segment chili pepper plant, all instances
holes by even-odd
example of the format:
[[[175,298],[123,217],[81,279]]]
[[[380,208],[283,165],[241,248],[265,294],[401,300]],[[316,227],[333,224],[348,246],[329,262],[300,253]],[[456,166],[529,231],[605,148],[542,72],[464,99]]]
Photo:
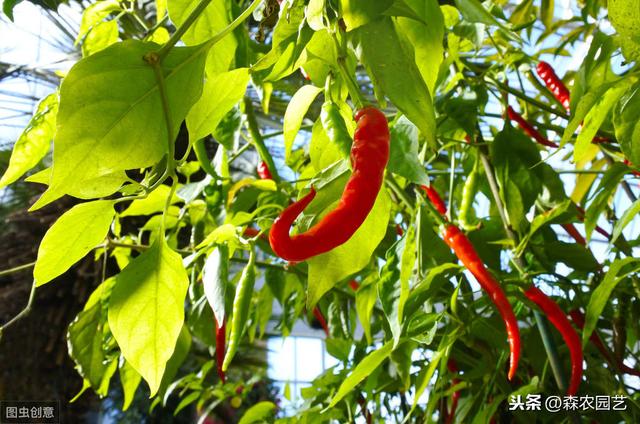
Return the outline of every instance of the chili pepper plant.
[[[640,109],[640,7],[636,0],[533,1],[423,0],[206,0],[127,3],[101,0],[86,6],[77,35],[83,56],[61,74],[58,88],[42,101],[15,146],[0,183],[9,193],[14,182],[23,178],[42,189],[28,210],[35,211],[68,196],[76,204],[62,214],[40,242],[33,266],[33,290],[24,312],[0,326],[9,332],[32,307],[33,296],[86,256],[103,266],[84,308],[68,326],[66,341],[78,371],[79,396],[107,396],[110,385],[123,385],[125,408],[140,390],[162,409],[170,398],[198,412],[202,423],[238,406],[245,388],[265,375],[265,368],[251,362],[251,355],[263,351],[267,337],[289,337],[298,323],[314,323],[323,348],[337,361],[299,393],[293,410],[267,400],[250,406],[243,415],[224,415],[233,422],[640,422],[640,260],[639,233]],[[513,398],[531,396],[623,396],[625,408],[603,412],[587,407],[556,412],[513,409]],[[4,12],[12,19],[14,1],[4,0]]]

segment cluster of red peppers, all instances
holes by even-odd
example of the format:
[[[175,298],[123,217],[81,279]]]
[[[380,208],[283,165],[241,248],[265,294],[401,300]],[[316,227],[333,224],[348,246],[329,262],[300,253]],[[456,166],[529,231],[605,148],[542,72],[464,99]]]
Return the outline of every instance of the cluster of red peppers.
[[[441,214],[442,234],[444,240],[462,263],[474,276],[483,289],[487,292],[501,315],[506,327],[510,349],[510,366],[507,378],[511,380],[515,374],[520,356],[520,337],[516,317],[501,286],[486,267],[469,239],[459,228],[446,219],[446,207],[444,202],[432,186],[422,186],[434,208]],[[576,393],[582,379],[582,368],[583,354],[580,338],[570,323],[567,317],[553,300],[533,285],[524,292],[525,296],[539,307],[546,315],[562,336],[569,349],[571,358],[571,376],[567,393],[572,396]]]

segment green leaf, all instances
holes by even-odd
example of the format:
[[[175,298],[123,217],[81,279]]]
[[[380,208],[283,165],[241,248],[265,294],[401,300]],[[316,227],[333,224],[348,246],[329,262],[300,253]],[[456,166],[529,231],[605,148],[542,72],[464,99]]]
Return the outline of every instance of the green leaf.
[[[415,60],[409,49],[404,46],[391,19],[386,17],[368,23],[356,30],[361,48],[361,61],[370,70],[374,84],[381,88],[398,109],[406,115],[418,128],[425,137],[432,148],[436,148],[435,130],[436,132],[435,114],[429,90],[422,77]]]
[[[212,1],[198,17],[183,35],[181,40],[188,46],[196,46],[214,37],[231,22],[229,7],[230,3],[225,1]],[[233,62],[238,43],[234,35],[229,34],[218,42],[210,51],[206,60],[206,72],[210,77],[219,72],[227,71]],[[199,0],[169,0],[167,4],[170,20],[178,27],[183,24],[186,19],[198,4]]]
[[[390,171],[405,178],[410,181],[418,184],[429,185],[429,179],[423,164],[419,161],[419,150],[418,132],[417,127],[402,115],[395,123],[391,129],[390,156],[387,168]]]
[[[328,407],[329,408],[333,407],[348,394],[363,380],[382,364],[382,363],[391,353],[393,349],[393,343],[388,342],[380,348],[370,353],[363,359],[359,362],[353,370],[341,384],[337,392],[332,399]]]
[[[149,385],[152,396],[158,391],[166,365],[173,352],[184,321],[184,308],[183,304],[188,285],[188,279],[180,255],[170,249],[161,236],[149,249],[133,260],[129,264],[117,277],[110,301],[108,318],[111,330],[127,361],[139,372]]]
[[[87,182],[116,173],[121,179],[93,187],[96,197],[108,196],[117,190],[125,178],[123,170],[143,168],[155,164],[167,153],[169,141],[158,82],[152,68],[143,60],[143,56],[158,49],[156,44],[130,40],[114,45],[82,60],[72,67],[61,86],[58,119],[58,131],[54,141],[53,170],[48,190],[31,209],[36,209],[65,194],[75,195],[85,190]],[[164,83],[169,104],[173,128],[179,128],[188,111],[201,94],[205,47],[174,47],[163,62]]]
[[[324,29],[325,25],[324,21],[325,9],[325,0],[310,0],[308,6],[307,5],[306,17],[308,25],[315,31],[320,31]]]
[[[640,164],[640,84],[636,84],[628,93],[623,96],[616,106],[613,116],[613,121],[615,128],[615,134],[622,150],[628,160],[634,164]]]
[[[225,72],[208,77],[204,85],[203,94],[188,113],[186,121],[191,143],[207,136],[215,131],[218,125],[226,115],[244,96],[249,82],[249,72],[248,68],[241,68]]]
[[[416,387],[415,392],[414,399],[411,410],[415,409],[420,398],[426,389],[437,368],[438,365],[443,356],[444,352],[443,350],[439,350],[434,353],[428,366],[423,368],[418,375],[416,380],[415,387]]]
[[[311,85],[304,85],[295,93],[288,104],[284,115],[283,128],[285,148],[285,158],[289,158],[292,150],[293,144],[298,133],[303,120],[309,108],[322,89]]]
[[[350,31],[363,25],[377,18],[390,8],[394,2],[393,0],[378,0],[374,1],[366,0],[340,0],[340,4],[342,12],[342,17],[346,25],[347,31]]]
[[[122,411],[126,411],[130,406],[134,398],[142,377],[123,357],[122,359],[122,363],[119,369],[119,374],[123,392],[123,402]]]
[[[595,103],[588,112],[585,117],[583,126],[577,138],[574,150],[574,161],[579,162],[591,159],[599,149],[591,142],[609,114],[611,110],[618,101],[630,88],[637,79],[629,77],[621,80],[609,88]]]
[[[362,225],[346,243],[324,254],[311,258],[307,262],[309,266],[309,273],[307,295],[307,309],[311,311],[319,299],[337,283],[347,277],[359,271],[368,264],[375,249],[385,235],[391,207],[389,196],[384,188],[379,193],[373,208]]]
[[[34,271],[34,277],[38,286],[45,284],[66,271],[105,239],[114,216],[113,201],[101,200],[77,205],[66,212],[49,228],[40,245]]]
[[[408,17],[399,17],[396,22],[400,33],[406,36],[414,50],[415,60],[423,79],[433,96],[440,66],[444,58],[443,40],[444,36],[444,19],[437,0],[404,0],[405,5],[420,19]]]
[[[503,30],[507,36],[513,40],[518,40],[517,36],[495,18],[483,5],[479,0],[455,0],[456,5],[463,17],[469,22],[480,23],[491,26],[497,26]]]
[[[402,330],[404,306],[409,294],[409,283],[407,278],[402,278],[401,271],[402,264],[400,259],[403,255],[405,248],[406,236],[397,242],[387,251],[385,265],[381,268],[378,284],[378,293],[382,307],[392,332],[394,341],[394,347],[398,345]]]
[[[56,123],[56,118],[58,107],[58,100],[57,93],[52,93],[46,97],[40,102],[34,115],[14,145],[8,167],[0,180],[0,189],[16,181],[28,171],[35,167],[48,152],[55,133]]]
[[[595,329],[599,318],[603,311],[608,300],[618,283],[624,279],[629,275],[636,272],[640,269],[640,259],[630,257],[629,258],[619,259],[612,263],[601,283],[595,289],[592,293],[586,309],[585,319],[585,323],[582,334],[583,347],[587,343],[592,333]],[[624,267],[624,272],[621,272]]]
[[[205,295],[207,300],[213,311],[215,318],[221,325],[225,319],[225,295],[228,282],[228,268],[229,258],[228,247],[223,244],[215,246],[207,258],[202,273],[202,277]]]
[[[358,289],[355,296],[355,308],[360,322],[363,328],[368,343],[372,344],[371,324],[372,318],[372,314],[377,298],[377,286],[374,282],[374,279],[378,276],[372,275],[373,277],[363,282]]]
[[[102,21],[112,13],[123,10],[118,0],[104,0],[102,1],[98,1],[90,5],[84,10],[76,39],[76,43],[80,41],[95,27],[102,23]]]
[[[621,180],[628,171],[627,166],[620,164],[613,164],[606,172],[603,176],[598,187],[595,192],[593,201],[589,205],[586,211],[584,221],[587,242],[589,240],[600,216],[607,206],[610,199],[615,193]]]
[[[625,227],[629,224],[636,218],[640,215],[640,200],[636,200],[630,207],[625,210],[623,214],[620,218],[615,224],[610,242],[612,246],[622,233]]]
[[[595,271],[599,268],[599,264],[589,249],[577,243],[567,243],[559,241],[547,241],[544,245],[544,249],[548,258],[552,260],[552,262],[561,262],[574,269],[582,271]]]
[[[109,364],[114,358],[107,358],[104,353],[103,346],[105,335],[105,320],[102,313],[102,305],[98,303],[88,309],[81,311],[69,326],[67,337],[68,342],[69,354],[76,364],[76,368],[79,374],[89,383],[92,388],[102,396],[108,394],[99,390],[103,384],[103,380],[107,374]]]
[[[86,57],[105,49],[119,40],[118,22],[116,19],[100,23],[92,28],[87,35],[82,44],[82,49],[83,57]]]
[[[146,198],[134,200],[120,215],[120,217],[147,215],[152,215],[163,211],[168,197],[171,193],[171,188],[166,185],[160,185],[147,196]],[[175,194],[171,200],[171,204],[180,202],[180,198]]]
[[[263,401],[255,404],[250,407],[239,420],[237,424],[245,424],[260,423],[264,422],[275,414],[276,409],[276,405],[272,402],[267,401]]]

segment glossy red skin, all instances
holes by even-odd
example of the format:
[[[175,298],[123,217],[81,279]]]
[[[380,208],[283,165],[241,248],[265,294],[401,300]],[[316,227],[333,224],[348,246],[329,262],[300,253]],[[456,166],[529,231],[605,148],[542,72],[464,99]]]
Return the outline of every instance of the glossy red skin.
[[[444,202],[436,190],[432,186],[428,186],[422,185],[421,187],[425,192],[430,201],[436,209],[441,215],[446,215],[447,211],[447,208]]]
[[[557,148],[559,145],[551,141],[546,138],[518,113],[510,106],[507,109],[507,114],[510,120],[514,121],[521,127],[524,132],[538,143],[545,146],[550,147]]]
[[[267,165],[264,161],[262,161],[258,164],[257,169],[257,173],[260,179],[273,179],[270,171]]]
[[[351,151],[351,160],[353,172],[345,187],[338,205],[317,223],[305,232],[291,236],[289,232],[294,221],[313,199],[316,193],[312,186],[310,193],[287,207],[274,222],[269,235],[271,247],[278,256],[289,261],[303,261],[309,258],[332,250],[348,241],[365,220],[374,205],[383,181],[384,171],[389,158],[389,132],[387,120],[382,112],[372,107],[365,107],[355,115],[357,126]]]
[[[316,306],[312,311],[314,316],[319,322],[327,338],[330,337],[330,334],[328,326],[326,321],[322,313],[318,307]]]
[[[570,107],[570,93],[562,81],[549,63],[542,61],[537,64],[536,69],[538,76],[542,79],[546,86],[568,111]]]
[[[451,424],[455,420],[455,416],[460,396],[460,390],[456,390],[452,395],[451,407],[445,419],[445,424]],[[449,371],[453,373],[457,373],[458,371],[457,365],[454,359],[450,358],[447,363],[447,367]],[[457,385],[460,381],[457,377],[451,380],[453,386]]]
[[[357,291],[359,289],[360,285],[356,280],[350,280],[348,284],[353,291]]]
[[[222,365],[224,361],[225,355],[226,333],[226,320],[223,320],[222,326],[220,328],[215,317],[214,316],[215,327],[216,347],[216,363],[217,373],[222,383],[226,383],[226,378],[225,373],[222,369]]]
[[[508,374],[508,379],[511,380],[515,374],[519,360],[521,343],[517,320],[505,293],[500,285],[487,269],[468,238],[454,225],[450,224],[445,227],[444,234],[444,240],[448,246],[452,249],[458,258],[463,264],[474,276],[483,289],[489,294],[490,298],[497,308],[505,324],[508,336],[508,340],[510,348],[510,368]]]
[[[581,382],[583,371],[583,354],[581,340],[565,314],[555,302],[535,286],[533,286],[525,291],[525,295],[541,309],[546,315],[549,320],[560,333],[569,349],[571,360],[571,376],[569,386],[567,390],[567,395],[576,395]]]

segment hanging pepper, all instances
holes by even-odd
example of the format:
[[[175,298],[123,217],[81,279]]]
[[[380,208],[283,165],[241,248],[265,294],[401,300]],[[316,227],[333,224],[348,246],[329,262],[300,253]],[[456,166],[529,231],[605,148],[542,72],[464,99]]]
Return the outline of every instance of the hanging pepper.
[[[322,313],[318,307],[317,305],[312,311],[314,316],[318,321],[322,328],[325,333],[326,337],[329,338],[330,336],[330,332],[326,321]]]
[[[476,195],[478,183],[478,177],[479,171],[477,161],[474,165],[472,170],[469,174],[463,186],[461,202],[457,218],[461,227],[466,230],[476,229],[478,225],[471,222],[471,214],[473,210],[473,202]]]
[[[549,63],[542,61],[537,64],[536,70],[538,75],[543,81],[547,87],[553,94],[556,99],[569,111],[570,105],[570,92],[556,73]]]
[[[623,373],[640,377],[640,371],[637,370],[625,365],[623,361],[614,359],[613,355],[611,353],[606,347],[603,341],[595,331],[590,335],[590,340],[596,347],[607,361],[612,365],[618,368]],[[579,309],[575,309],[569,312],[569,315],[574,323],[582,330],[584,329],[585,321],[584,315]]]
[[[436,209],[441,215],[446,216],[447,212],[447,208],[444,202],[436,190],[431,186],[422,185],[421,187],[425,192],[428,198],[433,205]]]
[[[547,139],[526,120],[510,106],[507,109],[507,114],[510,120],[515,121],[522,129],[525,133],[533,139],[539,144],[549,147],[557,148],[559,145]]]
[[[232,310],[231,327],[228,346],[224,359],[222,367],[222,371],[226,372],[238,348],[248,318],[255,281],[255,254],[252,250],[247,264],[242,273],[236,289]]]
[[[583,359],[583,354],[581,340],[564,313],[556,303],[540,290],[537,287],[533,286],[525,291],[525,295],[541,309],[546,315],[549,320],[560,333],[569,349],[571,360],[571,376],[569,386],[567,390],[567,395],[575,395],[577,392],[582,379],[583,367],[582,369]]]
[[[260,179],[266,180],[267,179],[272,180],[273,178],[267,164],[263,161],[262,161],[258,164],[257,169],[257,173]]]
[[[314,256],[330,251],[348,241],[365,220],[372,208],[382,185],[385,169],[389,156],[389,130],[385,115],[380,111],[372,107],[365,107],[356,114],[357,127],[351,151],[351,160],[353,172],[345,187],[337,207],[326,215],[323,219],[305,232],[291,236],[289,232],[294,221],[315,197],[316,193],[314,188],[305,196],[285,209],[274,222],[269,235],[271,246],[275,253],[282,258],[291,261],[302,261]]]
[[[214,315],[215,328],[216,350],[216,361],[217,373],[222,383],[226,382],[225,372],[223,371],[222,366],[225,356],[226,330],[226,320],[223,320],[222,325],[220,326]]]
[[[450,424],[454,422],[457,408],[459,401],[460,395],[460,391],[456,390],[451,397],[451,406],[446,416],[445,420],[445,424]],[[454,359],[450,358],[447,363],[447,367],[450,373],[458,373],[457,365]],[[460,380],[457,378],[452,378],[452,385],[454,386],[460,383]]]
[[[344,156],[348,156],[351,150],[352,140],[339,108],[337,104],[330,100],[326,100],[322,106],[320,116],[322,125],[331,143],[337,146]]]
[[[506,327],[510,349],[510,366],[507,379],[512,379],[517,369],[520,355],[520,336],[516,317],[503,289],[487,269],[469,239],[454,224],[447,224],[445,218],[443,236],[446,244],[451,248],[462,263],[474,276],[480,285],[488,294],[501,315]],[[423,187],[427,193],[431,192],[430,200],[441,215],[446,214],[446,207],[442,213],[444,203],[434,189],[428,191]]]

